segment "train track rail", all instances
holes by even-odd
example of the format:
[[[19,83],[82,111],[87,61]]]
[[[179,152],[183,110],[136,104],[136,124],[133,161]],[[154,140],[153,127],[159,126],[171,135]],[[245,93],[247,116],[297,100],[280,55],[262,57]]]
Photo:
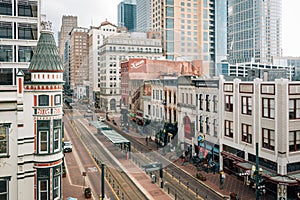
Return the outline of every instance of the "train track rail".
[[[208,187],[201,181],[197,179],[192,175],[184,171],[170,160],[165,158],[160,152],[161,151],[153,146],[148,146],[137,137],[123,132],[120,128],[109,123],[110,126],[116,131],[130,141],[132,146],[134,150],[134,156],[131,157],[138,160],[137,156],[141,156],[144,155],[149,161],[147,162],[157,162],[162,163],[163,169],[163,183],[157,183],[162,185],[162,186],[169,194],[171,193],[175,199],[211,199],[218,200],[227,199],[227,196],[217,193],[212,189]],[[152,172],[157,174],[155,176],[159,177],[159,172]]]
[[[109,184],[114,191],[118,199],[139,199],[141,200],[148,199],[144,193],[140,189],[121,168],[118,162],[116,162],[106,150],[99,142],[95,136],[91,133],[87,129],[82,123],[79,119],[72,119],[73,123],[73,127],[76,133],[80,138],[85,145],[88,150],[98,166],[99,171],[101,170],[100,167],[101,163],[105,163],[105,179],[107,184]],[[69,115],[66,116],[70,119]]]

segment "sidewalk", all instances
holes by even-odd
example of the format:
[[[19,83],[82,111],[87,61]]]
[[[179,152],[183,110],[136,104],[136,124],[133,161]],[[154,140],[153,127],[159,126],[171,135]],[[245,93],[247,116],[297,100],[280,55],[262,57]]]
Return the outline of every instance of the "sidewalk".
[[[243,199],[251,200],[255,200],[256,198],[255,193],[255,189],[251,188],[250,187],[245,185],[241,177],[238,177],[234,175],[226,174],[225,182],[224,183],[222,191],[219,186],[220,186],[220,177],[219,173],[215,173],[215,174],[212,172],[208,173],[204,171],[201,171],[205,176],[207,180],[203,182],[207,187],[211,188],[215,191],[226,196],[229,196],[231,192],[233,192],[237,194],[239,198],[239,200],[245,200]],[[184,165],[182,165],[181,159],[180,159],[175,156],[171,156],[175,153],[171,152],[165,157],[168,159],[173,158],[175,158],[171,160],[178,166],[188,173],[195,177],[198,171],[197,167],[188,162]],[[142,135],[131,130],[130,130],[128,134],[133,135],[139,138],[140,142],[145,142],[146,135]],[[152,148],[153,150],[157,150],[157,146],[154,141],[148,143],[149,148]],[[266,195],[263,197],[260,198],[266,200],[274,198],[271,198]]]

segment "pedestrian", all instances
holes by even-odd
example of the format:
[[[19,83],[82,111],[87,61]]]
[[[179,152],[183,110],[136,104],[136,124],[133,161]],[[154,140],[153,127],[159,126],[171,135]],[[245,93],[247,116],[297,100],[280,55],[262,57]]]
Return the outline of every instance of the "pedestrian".
[[[146,144],[148,147],[148,138],[147,135],[145,141],[146,139]]]
[[[222,191],[223,187],[225,178],[225,174],[223,170],[221,170],[220,173],[220,188]]]
[[[183,151],[182,158],[182,165],[186,164],[185,163],[185,153]]]

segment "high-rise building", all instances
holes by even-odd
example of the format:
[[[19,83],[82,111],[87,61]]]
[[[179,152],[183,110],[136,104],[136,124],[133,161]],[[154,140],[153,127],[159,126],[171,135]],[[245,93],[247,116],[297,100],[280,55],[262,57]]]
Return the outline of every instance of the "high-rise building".
[[[187,61],[202,59],[203,63],[204,74],[213,76],[218,74],[218,69],[221,61],[227,59],[227,1],[206,0],[204,1],[197,0],[191,1],[180,1],[168,0],[164,2],[160,0],[137,0],[137,17],[138,29],[142,30],[150,24],[151,30],[160,32],[163,46],[163,55],[169,60],[182,60]],[[147,22],[151,19],[151,23]],[[146,13],[148,17],[145,17]]]
[[[203,24],[205,24],[208,19],[209,23],[209,28],[203,30],[203,44],[207,43],[209,40],[209,53],[205,52],[203,58],[204,64],[208,62],[210,67],[209,70],[209,74],[212,78],[212,76],[217,76],[221,74],[219,69],[222,64],[222,61],[227,60],[227,1],[209,0],[209,4],[204,5],[203,12]],[[208,16],[205,14],[208,13]]]
[[[176,1],[170,0],[163,2],[159,0],[153,0],[152,7],[152,13],[153,19],[152,24],[153,30],[161,33],[163,46],[163,53],[167,60],[177,60],[179,59],[188,61],[193,60],[197,60],[202,58],[203,45],[202,38],[204,23],[203,25],[201,21],[202,17],[201,11],[203,7],[201,1],[202,0],[190,1]],[[206,26],[208,30],[208,22]],[[208,45],[207,50],[208,52]]]
[[[29,63],[30,62],[36,47],[39,35],[40,23],[40,8],[41,2],[40,0],[24,1],[17,1],[15,2],[10,0],[8,1],[1,1],[0,8],[0,30],[1,28],[0,41],[0,85],[16,85],[16,75],[21,68],[25,74],[27,74]],[[27,79],[28,75],[24,78]]]
[[[88,56],[89,58],[88,37],[88,29],[86,28],[79,27],[75,27],[71,30],[70,35],[70,41],[69,45],[70,45],[69,49],[70,53],[70,86],[71,90],[77,90],[75,91],[74,91],[76,96],[82,97],[82,94],[83,95],[87,97],[86,91],[87,93],[86,87],[84,83],[89,80],[89,74],[88,69],[89,71],[88,62],[89,64]],[[81,94],[80,96],[78,92],[78,91],[84,91],[79,93]]]
[[[262,0],[257,1],[249,0],[242,0],[238,1],[234,0],[228,0],[228,53],[229,55],[228,60],[231,64],[248,62],[265,63],[272,64],[272,56],[281,56],[282,52],[282,43],[281,39],[282,29],[281,25],[282,17],[282,0],[274,0],[270,1]]]
[[[136,0],[123,0],[118,6],[118,26],[121,27],[126,27],[129,32],[136,31]]]
[[[152,0],[137,0],[136,5],[136,19],[137,25],[136,27],[137,31],[141,32],[148,31],[152,30]]]
[[[58,44],[59,48],[59,54],[62,59],[63,59],[65,43],[66,39],[69,38],[69,35],[71,31],[73,28],[78,26],[77,20],[77,16],[64,16],[66,15],[62,16],[62,22],[61,29],[59,33],[59,40]]]

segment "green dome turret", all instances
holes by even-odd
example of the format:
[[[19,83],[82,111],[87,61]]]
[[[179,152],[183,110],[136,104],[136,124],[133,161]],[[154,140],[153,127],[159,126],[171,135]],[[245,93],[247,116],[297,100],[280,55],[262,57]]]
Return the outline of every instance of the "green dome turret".
[[[41,31],[41,34],[39,39],[38,42],[36,50],[32,58],[31,62],[29,66],[29,70],[32,72],[63,72],[64,70],[62,62],[60,57],[58,51],[54,38],[53,33],[50,31]]]

